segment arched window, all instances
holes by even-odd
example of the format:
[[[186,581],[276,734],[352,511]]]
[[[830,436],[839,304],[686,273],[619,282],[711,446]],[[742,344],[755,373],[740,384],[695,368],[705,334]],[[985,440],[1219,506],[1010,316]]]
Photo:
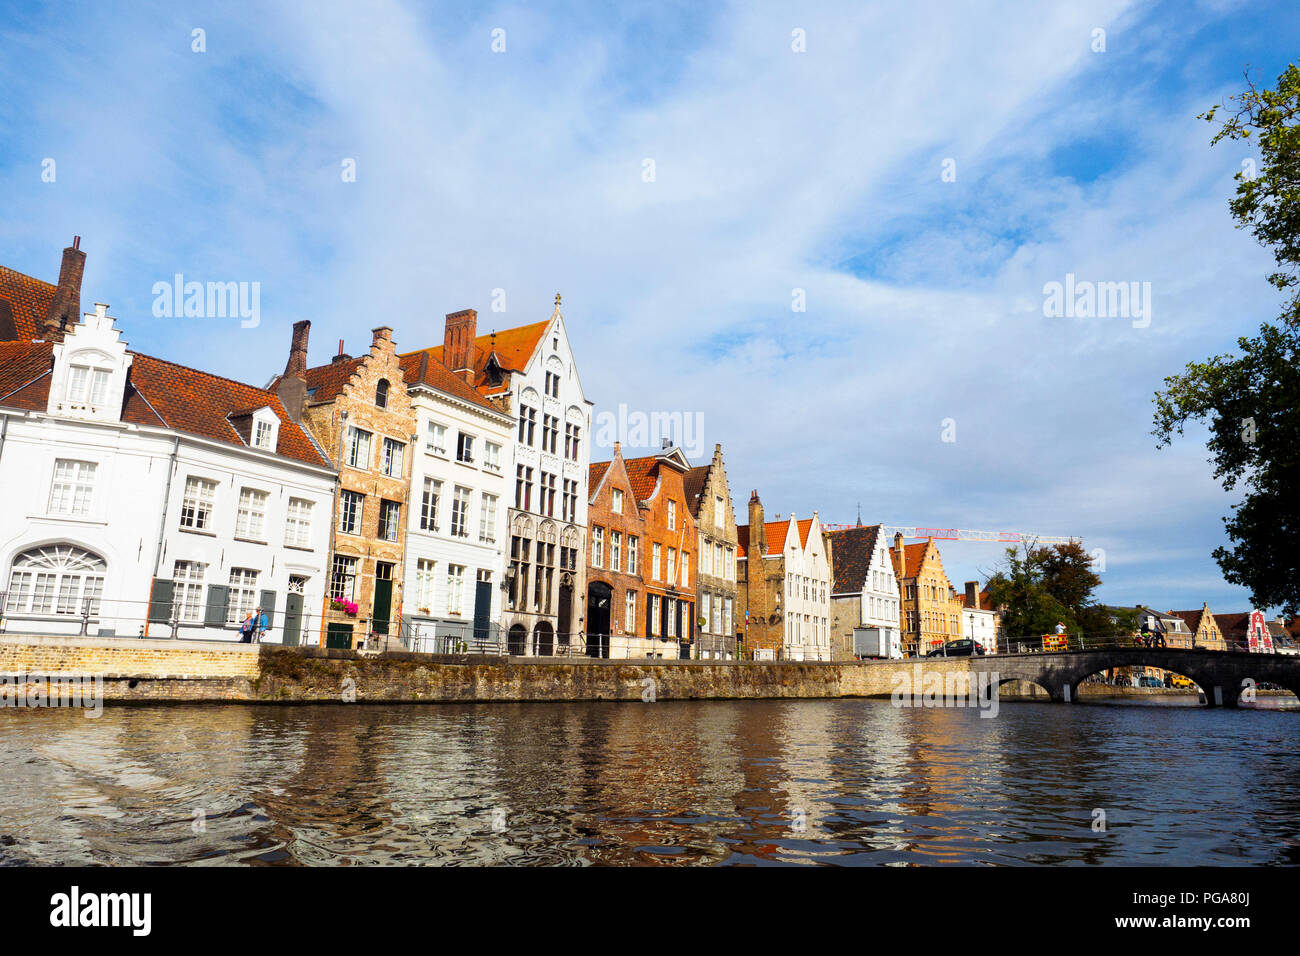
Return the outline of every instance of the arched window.
[[[98,555],[70,544],[55,544],[31,549],[15,557],[11,571],[6,608],[6,613],[77,615],[81,613],[83,599],[91,599],[91,615],[98,614],[107,563]]]
[[[380,379],[377,384],[376,388],[375,401],[376,406],[380,408],[386,408],[388,399],[389,383],[387,379]]]

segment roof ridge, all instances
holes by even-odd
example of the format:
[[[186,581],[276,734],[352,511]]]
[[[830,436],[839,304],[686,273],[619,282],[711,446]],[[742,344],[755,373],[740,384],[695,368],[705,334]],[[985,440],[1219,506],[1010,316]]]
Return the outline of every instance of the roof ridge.
[[[54,291],[58,289],[57,283],[51,283],[10,267],[0,264],[0,271],[11,273],[29,280],[47,286]]]

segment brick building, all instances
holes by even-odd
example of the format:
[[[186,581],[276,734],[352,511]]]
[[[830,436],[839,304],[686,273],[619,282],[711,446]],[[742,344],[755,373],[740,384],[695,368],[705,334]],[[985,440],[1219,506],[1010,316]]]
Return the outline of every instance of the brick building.
[[[696,655],[703,659],[733,659],[736,654],[736,615],[737,600],[736,561],[738,545],[737,526],[721,446],[717,444],[710,464],[693,468],[685,475],[684,484],[688,508],[695,520],[698,535],[696,581],[700,620]]]
[[[658,646],[656,652],[668,657],[673,649],[682,658],[692,657],[696,632],[696,563],[694,559],[697,537],[695,522],[687,503],[684,478],[691,466],[680,448],[666,446],[659,454],[629,459],[623,461],[630,489],[644,522],[640,544],[640,572],[644,591],[643,620],[637,631]]]
[[[948,641],[959,639],[962,635],[961,611],[962,605],[944,570],[938,548],[933,539],[905,545],[902,535],[896,533],[891,554],[902,601],[900,624],[902,632],[904,655],[922,655]]]
[[[370,350],[357,358],[340,351],[327,365],[306,368],[309,323],[297,323],[286,369],[275,386],[286,398],[302,388],[302,419],[339,470],[330,554],[330,578],[324,612],[324,644],[339,647],[358,647],[371,633],[383,644],[398,637],[404,597],[403,574],[411,456],[417,421],[404,381],[404,373],[394,347],[391,329],[383,325],[373,330]],[[359,606],[355,615],[338,605],[345,600]]]
[[[620,444],[616,443],[612,461],[592,463],[589,468],[588,530],[586,652],[591,657],[619,658],[663,655],[663,649],[645,637],[647,617],[646,593],[642,574],[648,505],[638,502],[622,456]]]

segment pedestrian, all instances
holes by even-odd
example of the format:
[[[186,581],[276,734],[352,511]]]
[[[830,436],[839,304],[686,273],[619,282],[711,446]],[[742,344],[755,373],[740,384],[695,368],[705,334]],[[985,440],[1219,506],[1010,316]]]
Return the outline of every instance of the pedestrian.
[[[268,617],[262,609],[258,608],[255,612],[257,616],[256,621],[256,642],[259,643],[265,638],[269,625]]]
[[[254,630],[256,626],[254,615],[250,612],[245,618],[240,627],[240,643],[251,643]]]

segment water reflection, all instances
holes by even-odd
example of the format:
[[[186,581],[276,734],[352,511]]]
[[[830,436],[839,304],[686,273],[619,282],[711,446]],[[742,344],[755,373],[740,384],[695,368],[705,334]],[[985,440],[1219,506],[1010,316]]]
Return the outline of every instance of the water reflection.
[[[509,705],[112,708],[96,721],[70,711],[0,711],[0,753],[7,771],[0,795],[0,863],[289,864],[733,865],[737,864],[1300,863],[1300,801],[1291,785],[1300,769],[1293,713],[1015,704],[989,720],[970,710],[896,709],[881,700]]]

